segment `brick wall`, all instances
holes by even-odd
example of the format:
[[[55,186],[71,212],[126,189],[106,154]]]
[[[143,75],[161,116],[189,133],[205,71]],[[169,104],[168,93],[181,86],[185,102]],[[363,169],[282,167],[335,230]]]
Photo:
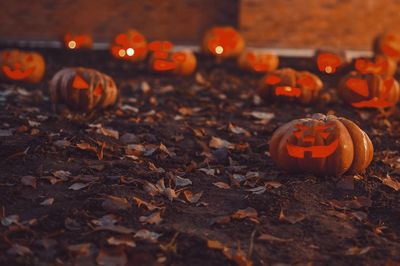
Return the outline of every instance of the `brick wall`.
[[[182,43],[192,43],[197,42],[202,33],[209,27],[215,24],[230,24],[236,25],[237,17],[238,0],[148,0],[144,1],[140,0],[25,0],[18,1],[13,0],[0,0],[0,38],[7,39],[28,39],[53,40],[58,38],[68,31],[85,32],[91,33],[97,41],[107,41],[115,34],[129,27],[133,27],[141,31],[150,39],[168,39]]]
[[[249,43],[262,46],[293,48],[322,47],[350,48],[355,49],[370,49],[371,41],[375,35],[385,30],[393,30],[400,31],[400,0],[272,0],[268,1],[262,0],[241,0],[239,25]]]
[[[141,31],[150,39],[167,39],[184,44],[197,44],[204,30],[213,25],[222,24],[234,25],[240,28],[249,44],[257,46],[297,48],[334,47],[340,48],[363,49],[370,48],[371,39],[378,33],[388,29],[400,31],[400,0],[147,0],[143,1],[124,0],[0,0],[0,39],[21,39],[50,40],[59,39],[66,31],[86,32],[91,33],[97,41],[108,41],[115,34],[129,27],[134,27]]]

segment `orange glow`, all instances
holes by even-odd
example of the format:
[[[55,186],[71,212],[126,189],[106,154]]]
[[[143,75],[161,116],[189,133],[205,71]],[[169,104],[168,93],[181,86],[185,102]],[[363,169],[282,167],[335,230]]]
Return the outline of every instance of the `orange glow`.
[[[152,66],[155,71],[168,71],[172,70],[176,68],[178,62],[184,62],[186,59],[186,54],[179,52],[169,52],[173,47],[172,43],[168,41],[154,41],[149,44],[149,50],[153,51],[155,59]]]
[[[400,36],[399,36],[392,34],[388,34],[382,42],[381,44],[381,48],[384,54],[388,55],[390,57],[400,57]]]
[[[332,74],[335,73],[338,67],[341,66],[342,62],[339,56],[336,55],[331,53],[322,53],[318,55],[317,59],[317,63],[319,71],[324,72],[328,74]]]
[[[147,54],[147,43],[144,37],[138,32],[134,30],[128,30],[127,33],[121,33],[116,36],[113,41],[110,48],[112,55],[116,58],[124,60],[128,60],[134,62],[136,62],[144,60]]]
[[[87,89],[89,88],[89,84],[81,77],[78,75],[77,74],[74,78],[73,82],[72,87],[76,89]]]
[[[305,147],[301,146],[294,145],[289,143],[288,142],[286,146],[288,151],[289,156],[296,158],[301,158],[299,159],[305,158],[306,151],[310,156],[312,158],[325,158],[329,156],[335,152],[338,147],[339,143],[339,139],[337,139],[327,145],[317,145]],[[302,141],[311,145],[315,144],[316,136],[309,134],[305,134],[306,129],[312,129],[307,126],[302,124],[298,124],[294,126],[296,129],[293,133],[296,138]],[[325,125],[318,125],[314,126],[315,131],[324,139],[327,139],[332,132],[325,132],[325,130],[332,129],[335,127],[333,123],[330,123]]]
[[[214,38],[210,39],[208,43],[208,49],[215,55],[222,55],[224,52],[235,49],[239,41],[238,33],[233,29],[231,28],[222,28],[216,27],[218,28],[214,28],[212,32],[214,36]]]
[[[67,33],[64,37],[64,43],[66,48],[71,49],[90,48],[92,47],[92,39],[90,35],[86,34],[76,35],[72,35],[71,33]]]
[[[304,75],[300,77],[297,82],[304,87],[311,89],[316,89],[317,85],[315,81],[311,76],[307,75]]]
[[[350,78],[346,81],[346,85],[349,89],[362,96],[367,97],[369,96],[369,89],[367,81],[365,80],[360,79],[356,78]]]
[[[248,62],[249,60],[250,65],[253,69],[254,71],[259,72],[265,72],[269,70],[271,65],[271,60],[276,60],[269,54],[259,54],[257,57],[254,53],[250,52],[246,55]]]
[[[8,66],[3,66],[2,69],[4,74],[9,78],[15,80],[22,80],[27,78],[33,74],[35,68],[33,67],[31,67],[27,68],[24,72],[21,68],[21,65],[17,63],[15,66],[14,70],[13,70]]]
[[[295,97],[300,97],[301,93],[301,91],[299,88],[288,86],[279,86],[275,88],[275,95],[278,96]]]
[[[279,76],[273,75],[268,75],[265,79],[265,83],[269,85],[275,85],[279,83],[280,81],[281,83],[281,78]]]
[[[360,58],[355,61],[355,66],[356,70],[363,74],[371,73],[378,74],[382,74],[386,72],[388,67],[388,63],[384,58],[378,57],[375,62],[371,62],[371,61],[366,59]]]
[[[101,96],[103,92],[103,87],[100,82],[99,84],[98,82],[98,84],[93,92],[93,95],[96,96]]]

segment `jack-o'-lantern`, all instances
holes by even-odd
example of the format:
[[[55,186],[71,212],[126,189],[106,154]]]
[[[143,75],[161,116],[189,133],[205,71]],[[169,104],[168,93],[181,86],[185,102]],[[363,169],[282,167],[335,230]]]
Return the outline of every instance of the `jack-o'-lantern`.
[[[64,37],[64,46],[68,49],[72,50],[79,49],[91,49],[93,46],[93,41],[91,36],[87,34],[80,34],[74,35],[70,33],[66,33]]]
[[[150,69],[155,72],[161,72],[172,73],[178,75],[190,75],[196,70],[197,60],[195,56],[192,52],[188,50],[182,51],[172,51],[173,45],[170,41],[154,41],[149,44],[149,50],[152,51],[152,54],[149,61]]]
[[[270,154],[274,162],[281,168],[289,172],[306,173],[312,173],[317,175],[338,176],[345,173],[350,174],[359,173],[366,169],[372,160],[373,156],[373,146],[367,134],[354,123],[347,119],[330,115],[326,116],[322,114],[314,114],[311,118],[297,119],[283,125],[274,132],[269,144],[269,148]]]
[[[302,104],[310,104],[317,100],[319,93],[323,86],[322,81],[315,75],[306,71],[299,71],[289,68],[284,68],[269,73],[263,77],[259,90],[259,95],[266,100],[272,99],[298,102]]]
[[[393,77],[383,78],[382,76],[375,74],[360,74],[356,72],[352,72],[341,79],[338,89],[340,97],[346,102],[357,108],[384,108],[393,106],[398,102],[400,94],[400,89],[399,84]]]
[[[0,52],[0,77],[5,80],[14,81],[21,81],[31,83],[36,83],[41,81],[45,71],[45,62],[43,58],[39,53],[35,52],[31,52],[14,49],[10,49],[8,50],[4,50]]]
[[[111,44],[111,52],[114,57],[118,59],[131,61],[132,62],[138,62],[142,61],[146,58],[147,52],[147,42],[144,36],[136,30],[131,29],[123,33],[121,33],[116,36]]]
[[[56,73],[52,79],[49,87],[52,105],[55,111],[57,103],[63,103],[74,109],[84,111],[90,111],[96,108],[105,108],[114,104],[116,101],[118,94],[118,90],[114,81],[111,77],[93,69],[79,67],[77,68],[65,68]]]
[[[271,71],[276,70],[279,64],[279,57],[273,53],[263,52],[245,51],[238,57],[238,64],[240,68],[251,72],[260,73],[270,72]]]
[[[334,74],[336,73],[346,65],[346,60],[345,56],[343,52],[337,52],[331,51],[317,50],[314,56],[314,60],[318,69],[321,73],[330,74]]]
[[[377,54],[382,54],[396,61],[400,60],[400,34],[391,32],[389,33],[385,33],[380,35],[376,37],[373,44],[374,52]]]
[[[245,47],[245,42],[243,38],[239,32],[232,27],[228,26],[226,27],[214,27],[209,30],[204,34],[201,47],[204,53],[213,55],[220,58],[225,58],[238,57]]]
[[[380,75],[384,77],[390,77],[394,75],[396,71],[397,67],[397,62],[390,58],[383,55],[376,55],[372,58],[358,58],[354,60],[354,67],[356,71],[362,74],[376,74]]]

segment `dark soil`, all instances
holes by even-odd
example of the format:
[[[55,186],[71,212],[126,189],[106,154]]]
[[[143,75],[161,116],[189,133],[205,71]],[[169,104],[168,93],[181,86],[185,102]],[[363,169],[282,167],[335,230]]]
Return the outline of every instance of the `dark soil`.
[[[197,76],[183,78],[149,73],[144,65],[132,65],[115,61],[104,51],[69,53],[58,50],[43,50],[48,69],[43,82],[37,85],[0,83],[0,126],[3,133],[11,129],[9,136],[0,136],[0,265],[154,265],[237,265],[323,265],[400,265],[400,193],[400,160],[400,114],[397,109],[388,117],[376,111],[357,111],[339,102],[306,107],[290,104],[259,102],[255,93],[260,76],[238,71],[233,61],[218,64],[211,59],[200,58]],[[268,155],[268,140],[277,127],[290,120],[310,115],[316,112],[331,113],[351,119],[367,132],[375,147],[374,160],[365,173],[355,176],[317,178],[311,175],[292,175],[279,170]],[[121,91],[118,105],[105,111],[98,111],[85,115],[64,110],[56,114],[50,110],[48,83],[54,73],[66,66],[82,66],[93,67],[114,77]],[[312,69],[309,60],[283,58],[281,66],[292,66],[298,69]],[[232,149],[209,147],[212,136],[233,143]],[[95,132],[102,127],[119,131],[119,139]],[[251,116],[253,111],[274,114],[270,121]],[[188,202],[189,193],[203,193],[198,201]],[[323,77],[327,88],[333,87],[337,78]],[[166,188],[153,186],[163,178]],[[78,147],[79,142],[94,150],[85,150]],[[153,232],[161,235],[152,241],[149,236]],[[245,129],[241,135],[237,127]]]

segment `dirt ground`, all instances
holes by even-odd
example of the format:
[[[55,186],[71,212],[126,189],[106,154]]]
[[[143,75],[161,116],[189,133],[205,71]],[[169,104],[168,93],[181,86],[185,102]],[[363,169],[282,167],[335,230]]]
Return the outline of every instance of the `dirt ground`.
[[[400,113],[397,109],[388,118],[375,111],[358,111],[338,102],[305,107],[291,104],[267,103],[259,100],[255,92],[261,76],[240,72],[232,61],[218,64],[211,59],[200,58],[197,75],[183,78],[149,73],[145,65],[132,65],[113,60],[106,51],[73,53],[57,50],[42,50],[48,66],[44,81],[37,85],[0,83],[0,265],[287,265],[400,265]],[[330,113],[350,118],[369,134],[375,148],[374,160],[364,175],[318,178],[311,175],[290,175],[276,168],[267,152],[269,139],[276,128],[289,120],[310,115],[315,112]],[[85,115],[63,111],[58,114],[51,111],[47,83],[54,73],[66,66],[84,66],[96,68],[114,77],[121,91],[119,102],[114,108]],[[312,69],[308,60],[283,59],[281,66],[292,66],[298,69]],[[323,77],[327,88],[333,87],[337,78]]]

